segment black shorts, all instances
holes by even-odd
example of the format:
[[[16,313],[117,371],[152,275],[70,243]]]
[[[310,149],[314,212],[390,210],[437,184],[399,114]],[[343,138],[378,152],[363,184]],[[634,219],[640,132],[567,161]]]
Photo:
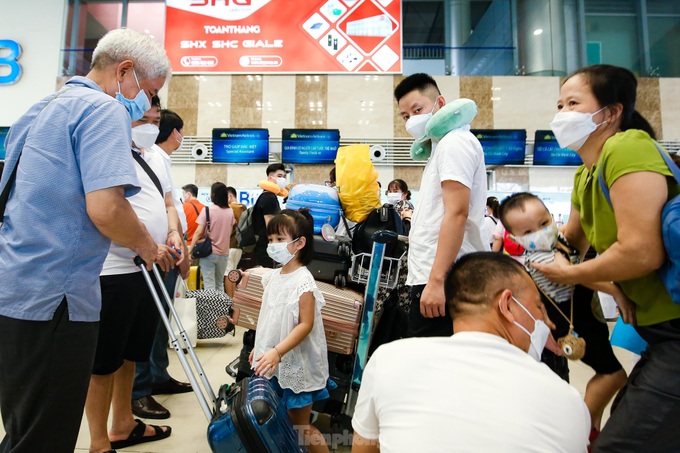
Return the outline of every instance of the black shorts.
[[[452,319],[449,312],[448,304],[445,305],[445,316],[432,318],[427,318],[421,315],[420,310],[420,299],[423,291],[426,285],[415,285],[410,287],[411,304],[408,321],[406,336],[410,338],[415,337],[424,337],[451,336],[453,333],[453,328]]]
[[[607,324],[599,320],[594,314],[592,308],[593,291],[580,285],[575,285],[573,301],[574,305],[574,317],[573,322],[575,332],[586,341],[585,355],[581,360],[599,374],[610,374],[621,370],[622,366],[614,354],[609,338],[609,330]],[[544,300],[544,304],[551,320],[556,324],[556,328],[552,333],[556,340],[569,333],[569,323],[557,310],[551,302]],[[568,317],[570,316],[570,302],[564,302],[558,304],[561,311]]]
[[[102,303],[98,341],[92,373],[99,376],[113,373],[122,365],[124,360],[139,362],[148,362],[155,334],[160,318],[158,311],[141,271],[136,273],[106,276],[100,276]]]

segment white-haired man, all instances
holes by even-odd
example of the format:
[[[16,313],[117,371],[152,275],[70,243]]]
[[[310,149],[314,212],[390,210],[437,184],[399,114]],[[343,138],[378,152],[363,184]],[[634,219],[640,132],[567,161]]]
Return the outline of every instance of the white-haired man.
[[[5,282],[0,289],[0,406],[6,435],[0,446],[2,452],[73,452],[84,407],[97,339],[101,301],[99,275],[111,241],[128,247],[148,263],[155,261],[158,250],[156,244],[125,198],[139,191],[139,183],[130,150],[131,136],[130,121],[139,119],[150,106],[150,98],[160,90],[170,73],[170,65],[163,48],[150,37],[128,29],[112,30],[100,40],[94,52],[91,71],[84,77],[73,77],[61,90],[32,106],[10,129],[6,143],[7,171],[3,172],[0,188],[11,188],[5,209],[0,237],[0,270]]]

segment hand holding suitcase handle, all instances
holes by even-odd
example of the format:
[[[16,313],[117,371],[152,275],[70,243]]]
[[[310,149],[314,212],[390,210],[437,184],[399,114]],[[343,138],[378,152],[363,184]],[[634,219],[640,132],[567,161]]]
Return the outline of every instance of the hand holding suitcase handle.
[[[157,244],[157,254],[154,260],[151,264],[147,264],[139,255],[134,258],[135,265],[144,264],[147,270],[151,271],[154,263],[164,272],[167,272],[183,261],[181,260],[185,258],[183,257],[181,248],[177,248],[173,246],[169,246],[164,244]],[[140,263],[136,262],[139,258]]]

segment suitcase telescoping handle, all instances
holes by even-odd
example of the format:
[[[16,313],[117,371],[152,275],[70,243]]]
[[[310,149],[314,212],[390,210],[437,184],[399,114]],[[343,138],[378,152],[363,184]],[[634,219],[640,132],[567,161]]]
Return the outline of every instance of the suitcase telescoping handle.
[[[210,401],[214,403],[217,400],[215,394],[199,361],[178,315],[167,292],[160,273],[156,264],[154,262],[152,271],[173,317],[179,329],[181,337],[194,366],[202,381],[203,387],[199,386],[194,372],[188,362],[164,308],[162,304],[161,300],[149,274],[146,270],[146,264],[139,256],[135,256],[134,262],[141,270],[151,293],[160,315],[162,321],[168,333],[171,343],[188,378],[204,413],[209,422],[213,419],[214,412],[204,392],[207,392]]]

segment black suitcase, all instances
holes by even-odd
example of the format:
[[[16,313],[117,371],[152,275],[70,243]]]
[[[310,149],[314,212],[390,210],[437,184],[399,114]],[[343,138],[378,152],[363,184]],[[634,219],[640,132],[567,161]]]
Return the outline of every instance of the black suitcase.
[[[254,348],[256,332],[255,330],[249,329],[243,334],[243,346],[240,352],[236,369],[235,381],[239,382],[245,378],[252,376],[254,372],[250,365],[249,360],[248,361],[251,352]]]
[[[337,384],[337,388],[329,390],[330,399],[318,401],[313,404],[313,410],[317,412],[337,416],[341,414],[350,388],[355,357],[352,355],[340,354],[328,351],[329,376]]]
[[[310,271],[316,280],[322,281],[333,284],[338,287],[346,287],[348,274],[351,263],[351,243],[348,239],[342,238],[337,238],[333,241],[326,241],[322,236],[314,235],[314,254],[312,262],[307,265],[308,270]]]

